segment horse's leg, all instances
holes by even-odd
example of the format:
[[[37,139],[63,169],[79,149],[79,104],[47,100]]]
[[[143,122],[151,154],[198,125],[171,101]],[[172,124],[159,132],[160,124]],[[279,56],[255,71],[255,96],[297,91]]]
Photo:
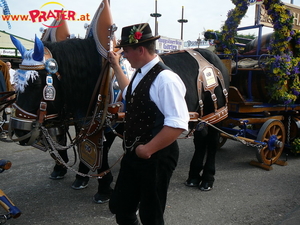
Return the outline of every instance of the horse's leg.
[[[90,177],[85,177],[78,174],[76,174],[76,178],[74,182],[72,183],[71,187],[76,190],[78,190],[86,188],[88,186],[89,178]],[[80,161],[79,164],[78,172],[82,173],[83,174],[88,174],[90,170],[84,163]]]
[[[219,139],[219,135],[220,135],[219,131],[212,127],[208,127],[208,134],[206,138],[207,140],[207,149],[207,155],[202,175],[202,181],[199,187],[201,191],[209,191],[213,187],[215,171],[215,158],[218,147]]]
[[[76,178],[74,182],[72,183],[71,187],[76,190],[80,190],[86,188],[88,186],[89,178],[90,177],[85,177],[78,174],[76,174]],[[78,172],[84,174],[88,174],[90,170],[88,166],[87,166],[82,162],[80,161],[79,163]],[[76,124],[75,123],[75,127],[74,125],[76,136],[77,136],[80,131],[81,127],[80,125]]]
[[[112,132],[108,132],[110,133],[105,133],[105,137],[106,141],[104,142],[103,143],[103,149],[102,164],[101,168],[97,170],[99,174],[104,171],[108,169],[109,169],[108,160],[108,152],[114,140],[115,136]],[[98,192],[105,193],[110,189],[110,182],[111,184],[113,178],[110,172],[106,175],[100,179],[98,179],[99,186],[98,188]],[[89,178],[90,177],[85,177],[78,174],[76,174],[76,178],[71,187],[76,190],[84,189],[88,186]],[[78,171],[79,173],[88,174],[90,170],[91,169],[82,162],[80,162],[79,165]]]
[[[197,187],[201,181],[201,177],[200,174],[203,168],[203,162],[206,151],[206,138],[202,133],[202,131],[195,131],[194,134],[194,144],[195,150],[192,159],[190,163],[190,166],[188,178],[185,183],[186,186],[193,187]]]
[[[74,182],[72,183],[71,187],[76,190],[80,190],[86,188],[88,186],[89,178],[90,177],[85,177],[78,174],[76,174],[76,178]],[[79,163],[78,172],[84,174],[88,174],[90,170],[90,168],[84,164],[84,163],[80,161]],[[80,131],[81,127],[81,124],[75,124],[75,127],[74,125],[76,136],[77,136]]]
[[[110,172],[103,177],[104,178],[98,179],[98,192],[94,195],[93,200],[96,203],[101,204],[109,201],[112,191],[111,184],[113,180],[113,176],[111,172]],[[101,173],[109,169],[108,157],[108,153],[110,148],[114,141],[116,136],[113,132],[109,132],[105,134],[106,140],[104,143],[103,154],[102,166],[99,170],[98,168],[98,173]],[[115,129],[118,133],[122,133],[123,131],[123,124],[119,124]]]
[[[111,183],[113,179],[111,172],[110,172],[103,177],[104,178],[98,179],[98,192],[94,195],[93,200],[94,202],[99,203],[104,203],[104,202],[109,200],[112,190],[110,186]],[[108,158],[108,154],[110,147],[115,139],[115,135],[111,132],[105,134],[106,141],[103,144],[103,150],[102,167],[97,170],[98,174],[99,174],[104,171],[109,169]],[[86,188],[88,185],[89,177],[84,177],[78,174],[76,174],[76,178],[72,185],[72,189],[78,190]],[[86,166],[83,162],[80,162],[78,172],[85,174],[89,174],[90,168]]]
[[[60,179],[64,178],[64,176],[67,172],[67,168],[63,165],[56,161],[56,163],[54,167],[53,172],[51,173],[49,178],[52,179],[57,180],[55,179]],[[66,145],[67,140],[66,135],[66,133],[62,134],[64,135],[56,136],[56,138],[58,143],[62,145]],[[58,151],[59,154],[64,161],[65,162],[67,163],[69,161],[68,157],[67,150],[62,150],[64,151]]]

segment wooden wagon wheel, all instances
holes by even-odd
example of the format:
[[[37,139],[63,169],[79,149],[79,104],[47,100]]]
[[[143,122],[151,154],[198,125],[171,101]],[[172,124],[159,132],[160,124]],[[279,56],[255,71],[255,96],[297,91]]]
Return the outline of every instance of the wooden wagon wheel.
[[[284,124],[281,121],[273,119],[270,119],[264,123],[259,132],[257,138],[258,141],[266,142],[268,144],[261,149],[257,151],[256,156],[259,162],[267,165],[271,165],[277,161],[281,155],[283,150],[286,136]]]

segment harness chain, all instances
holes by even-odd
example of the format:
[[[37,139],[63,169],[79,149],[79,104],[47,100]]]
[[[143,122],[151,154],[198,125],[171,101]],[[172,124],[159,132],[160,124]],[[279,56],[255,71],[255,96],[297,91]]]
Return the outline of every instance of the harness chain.
[[[253,144],[242,139],[240,139],[237,137],[226,132],[222,130],[210,123],[206,121],[204,121],[206,124],[221,132],[222,133],[223,133],[230,137],[236,141],[238,141],[247,146],[247,147],[251,146],[249,147],[255,147],[260,151],[263,147],[263,145],[259,144]],[[200,119],[199,119],[200,121],[202,120]]]
[[[289,146],[290,142],[290,131],[291,121],[291,117],[289,114],[288,118],[288,122],[287,137],[287,143]]]
[[[58,153],[57,150],[59,148],[65,150],[74,146],[77,143],[71,143],[68,147],[62,146],[58,144],[53,140],[49,134],[47,129],[45,127],[41,126],[41,129],[44,136],[45,142],[44,141],[45,144],[48,143],[48,149],[51,156],[56,160],[67,168],[79,175],[85,177],[101,179],[107,174],[110,172],[112,167],[113,167],[122,159],[123,155],[107,170],[99,174],[86,174],[79,172],[68,165],[61,157]]]

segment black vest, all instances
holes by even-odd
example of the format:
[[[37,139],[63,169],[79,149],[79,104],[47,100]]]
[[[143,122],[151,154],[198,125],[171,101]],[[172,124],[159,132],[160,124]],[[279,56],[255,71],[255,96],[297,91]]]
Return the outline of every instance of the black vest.
[[[151,85],[156,78],[159,73],[164,70],[169,68],[161,62],[159,62],[144,76],[137,86],[132,94],[132,84],[136,74],[130,83],[127,90],[126,97],[125,131],[124,133],[125,139],[125,147],[130,148],[136,144],[136,142],[142,143],[144,144],[150,141],[163,127],[164,119],[163,115],[153,101],[150,100],[150,89]]]

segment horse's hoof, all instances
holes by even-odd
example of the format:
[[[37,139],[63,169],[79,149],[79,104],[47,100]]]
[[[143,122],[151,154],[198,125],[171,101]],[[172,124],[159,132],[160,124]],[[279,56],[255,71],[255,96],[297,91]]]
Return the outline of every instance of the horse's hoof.
[[[52,172],[49,178],[54,180],[63,179],[65,174],[67,173],[67,169],[62,169],[64,170],[58,170],[60,171],[55,170]]]
[[[210,191],[213,187],[213,183],[212,182],[208,182],[202,181],[199,187],[200,190],[203,191]]]
[[[189,187],[198,187],[201,180],[197,179],[188,179],[184,184]]]
[[[93,197],[93,202],[97,204],[101,204],[105,203],[109,201],[113,190],[111,188],[108,193],[99,193],[97,192]]]
[[[86,188],[88,185],[88,183],[89,179],[76,179],[73,183],[71,187],[76,190],[78,190]]]

